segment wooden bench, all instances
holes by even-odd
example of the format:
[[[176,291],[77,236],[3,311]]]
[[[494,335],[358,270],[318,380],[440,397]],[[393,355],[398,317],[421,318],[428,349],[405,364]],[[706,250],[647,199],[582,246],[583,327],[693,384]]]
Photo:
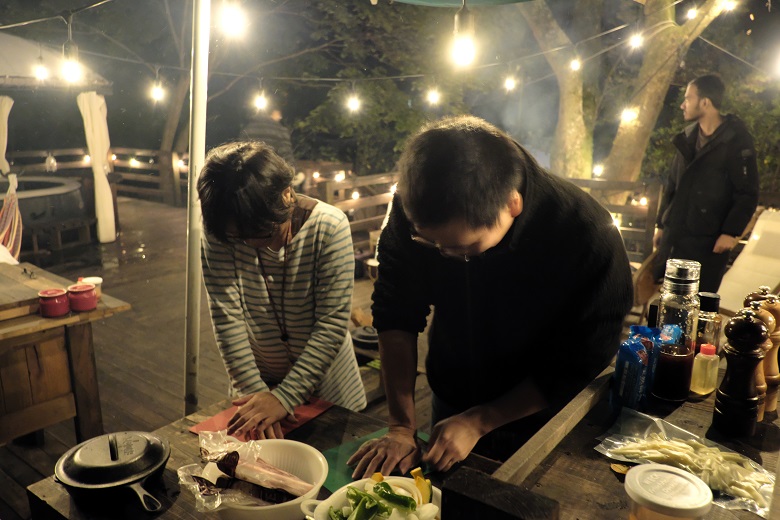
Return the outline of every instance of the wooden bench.
[[[33,255],[38,256],[42,249],[47,249],[52,252],[60,252],[67,248],[90,244],[92,241],[91,230],[91,226],[96,223],[96,219],[92,218],[74,218],[57,222],[50,222],[42,224],[33,224],[25,227],[31,232],[33,251]],[[43,236],[48,239],[47,248],[42,248],[40,240]],[[74,232],[75,239],[69,236],[70,231]]]

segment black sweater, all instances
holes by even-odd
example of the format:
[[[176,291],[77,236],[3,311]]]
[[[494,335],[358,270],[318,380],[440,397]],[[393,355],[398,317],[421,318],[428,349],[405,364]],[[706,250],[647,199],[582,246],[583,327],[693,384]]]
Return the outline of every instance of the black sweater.
[[[523,192],[523,210],[500,244],[467,263],[441,256],[437,251],[423,247],[410,240],[410,225],[396,196],[390,217],[379,241],[379,277],[375,284],[372,308],[375,326],[379,331],[400,330],[418,333],[423,332],[431,304],[435,308],[426,363],[430,386],[436,395],[450,405],[462,409],[494,399],[518,384],[524,378],[530,375],[556,409],[563,405],[605,368],[618,349],[623,320],[632,303],[632,280],[624,245],[609,213],[579,187],[539,169],[528,172]]]

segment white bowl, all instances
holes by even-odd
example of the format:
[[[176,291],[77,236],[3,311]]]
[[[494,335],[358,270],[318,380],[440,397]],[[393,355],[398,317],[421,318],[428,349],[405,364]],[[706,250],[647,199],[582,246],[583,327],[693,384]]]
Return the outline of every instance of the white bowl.
[[[324,501],[309,499],[303,501],[300,508],[304,515],[307,515],[315,520],[329,520],[328,513],[330,506],[339,509],[349,505],[346,495],[348,487],[355,487],[361,491],[365,489],[365,484],[371,479],[362,479],[342,487],[335,492]],[[441,492],[439,488],[433,486],[433,491],[432,502],[441,509]],[[393,479],[403,479],[414,483],[414,479],[402,477],[390,477]]]
[[[221,519],[228,520],[301,520],[301,508],[304,501],[315,498],[318,494],[328,474],[328,466],[325,458],[319,451],[312,447],[303,443],[286,439],[269,439],[256,441],[260,447],[259,455],[268,463],[292,474],[306,482],[313,484],[313,488],[307,493],[288,502],[266,506],[253,506],[231,505],[218,511]]]

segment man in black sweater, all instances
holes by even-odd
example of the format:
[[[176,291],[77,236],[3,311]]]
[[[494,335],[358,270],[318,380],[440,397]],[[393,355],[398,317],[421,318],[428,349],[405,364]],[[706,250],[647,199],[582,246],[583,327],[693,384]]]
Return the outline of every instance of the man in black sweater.
[[[380,355],[389,412],[389,433],[366,443],[347,462],[355,465],[354,478],[397,469],[404,473],[420,462],[421,450],[416,441],[414,394],[417,360],[417,335],[424,330],[431,305],[434,309],[426,368],[433,395],[433,430],[425,460],[438,470],[447,470],[474,450],[496,459],[506,458],[608,365],[618,348],[623,320],[632,303],[631,272],[623,243],[609,213],[578,187],[543,170],[525,149],[500,130],[479,118],[463,116],[440,120],[425,127],[408,142],[400,162],[400,178],[390,217],[379,239],[379,271],[373,295],[374,324],[379,332]]]
[[[687,87],[684,101],[681,106],[685,120],[693,123],[674,138],[673,143],[677,150],[660,204],[654,243],[659,251],[654,269],[655,278],[663,278],[667,258],[678,258],[699,261],[701,265],[699,291],[704,292],[717,292],[726,270],[730,251],[734,248],[757,207],[759,195],[759,183],[753,139],[743,122],[735,116],[720,113],[725,90],[724,83],[715,75],[706,75],[694,79]]]

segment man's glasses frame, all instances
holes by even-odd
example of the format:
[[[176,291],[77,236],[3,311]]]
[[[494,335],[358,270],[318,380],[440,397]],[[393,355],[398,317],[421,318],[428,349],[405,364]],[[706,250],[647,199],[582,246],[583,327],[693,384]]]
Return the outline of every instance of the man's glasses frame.
[[[437,250],[441,256],[448,258],[465,262],[470,262],[472,255],[467,254],[460,250],[442,247],[438,244],[411,232],[410,237],[412,241],[424,247]]]

